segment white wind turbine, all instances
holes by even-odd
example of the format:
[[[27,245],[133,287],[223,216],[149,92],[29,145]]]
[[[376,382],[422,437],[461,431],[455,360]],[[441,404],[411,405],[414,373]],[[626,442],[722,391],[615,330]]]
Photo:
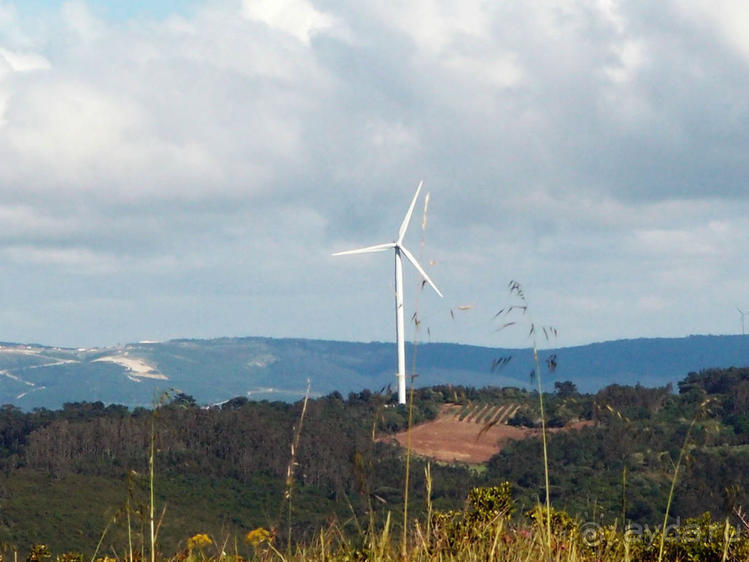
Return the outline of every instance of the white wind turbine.
[[[418,197],[423,184],[423,180],[418,186],[405,217],[400,227],[397,240],[393,242],[352,250],[334,253],[333,256],[379,252],[394,249],[395,257],[395,296],[397,353],[398,357],[398,370],[396,374],[398,382],[398,399],[400,404],[406,404],[405,350],[404,329],[403,283],[402,256],[406,257],[441,298],[442,294],[412,254],[402,243],[407,229]]]

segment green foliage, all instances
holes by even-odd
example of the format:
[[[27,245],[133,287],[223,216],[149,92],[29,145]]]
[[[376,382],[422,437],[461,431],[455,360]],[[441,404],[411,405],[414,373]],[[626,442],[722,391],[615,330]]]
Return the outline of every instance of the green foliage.
[[[512,485],[508,482],[504,482],[498,486],[472,488],[469,493],[467,501],[466,517],[469,521],[474,522],[487,523],[495,520],[500,517],[510,518],[515,508],[512,496]]]
[[[465,507],[462,511],[451,510],[443,512],[438,511],[432,514],[431,524],[433,549],[438,551],[444,549],[454,553],[460,545],[483,539],[495,528],[498,522],[509,519],[514,510],[514,503],[512,497],[512,488],[510,482],[504,482],[498,486],[473,488],[469,491]]]
[[[57,562],[84,562],[84,555],[79,552],[66,552],[56,557]]]
[[[577,386],[573,382],[569,381],[555,381],[554,386],[555,390],[558,395],[565,398],[577,395],[578,393]]]
[[[551,532],[556,538],[576,536],[579,530],[577,523],[566,511],[556,509],[551,506],[550,511]],[[537,526],[542,527],[546,524],[547,511],[545,505],[537,504],[534,508],[526,512],[526,516]]]
[[[33,545],[30,549],[29,553],[26,558],[26,562],[42,562],[49,558],[51,558],[51,554],[49,548],[46,544],[38,543]]]
[[[705,513],[701,517],[687,519],[680,525],[675,524],[667,527],[664,545],[664,560],[684,560],[706,562],[718,562],[723,560],[723,552],[727,550],[728,560],[739,561],[749,560],[749,537],[745,534],[738,533],[736,529],[727,525],[727,521],[719,522],[713,522],[709,513]],[[661,529],[657,530],[649,535],[642,534],[635,543],[634,549],[637,559],[647,561],[658,559]]]
[[[678,521],[667,527],[663,555],[663,560],[678,560],[699,562],[744,561],[749,559],[749,536],[730,524],[728,520],[714,522],[708,512],[699,517]],[[602,557],[603,560],[621,558],[624,552],[629,552],[629,559],[645,562],[654,562],[658,560],[661,540],[661,529],[645,527],[635,524],[627,526],[624,530],[618,529],[614,525],[589,527],[582,537],[583,551],[601,557],[602,553],[608,553],[610,557]]]
[[[745,411],[743,370],[713,371],[688,376],[691,386],[674,395],[667,386],[658,388],[611,386],[594,395],[543,395],[549,417],[564,423],[590,418],[589,425],[579,430],[553,430],[548,439],[551,503],[563,507],[573,521],[618,521],[618,525],[601,525],[602,538],[590,556],[621,550],[622,512],[628,525],[655,528],[662,522],[672,474],[690,421],[705,398],[712,399],[711,416],[694,423],[674,493],[672,518],[684,519],[709,511],[717,526],[739,506],[749,506],[749,437],[740,428]],[[145,510],[150,410],[81,402],[53,411],[42,409],[25,413],[13,407],[0,408],[0,500],[3,506],[0,541],[23,546],[46,539],[52,552],[93,549],[108,522],[116,518],[101,548],[104,553],[110,544],[126,544],[125,503],[129,499],[136,551],[140,551],[140,536]],[[187,398],[161,406],[157,418],[157,504],[168,508],[158,541],[168,550],[196,533],[243,535],[250,528],[279,526],[277,505],[281,501],[293,426],[299,417],[301,405],[278,402],[252,402],[240,397],[215,408],[195,408]],[[407,426],[406,409],[392,404],[390,395],[361,391],[346,399],[335,393],[310,401],[298,449],[292,536],[302,545],[331,517],[341,522],[339,529],[347,538],[372,521],[376,529],[403,501],[403,450],[387,443],[376,428],[389,433]],[[431,500],[435,513],[432,547],[444,540],[459,550],[467,547],[467,537],[478,537],[497,513],[513,513],[502,505],[500,492],[469,492],[499,482],[511,482],[515,519],[500,518],[504,526],[521,525],[522,513],[534,507],[544,492],[540,439],[532,437],[505,444],[482,473],[460,465],[433,464]],[[461,404],[461,412],[474,415],[483,424],[510,403],[521,405],[516,417],[538,418],[537,395],[513,388],[443,387],[416,390],[414,408],[416,420],[431,419],[444,404]],[[424,493],[423,459],[413,458],[410,517],[423,517]],[[560,518],[559,540],[574,540],[573,528]],[[405,527],[401,516],[392,516],[390,532],[394,535]],[[520,538],[508,530],[510,545]]]

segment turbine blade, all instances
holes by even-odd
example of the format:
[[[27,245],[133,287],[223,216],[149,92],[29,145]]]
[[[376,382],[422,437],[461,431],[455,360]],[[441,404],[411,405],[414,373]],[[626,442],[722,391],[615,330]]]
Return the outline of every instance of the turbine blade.
[[[421,275],[429,284],[441,298],[443,295],[436,286],[421,266],[416,260],[414,256],[403,246],[399,246],[400,249],[407,258],[417,270]]]
[[[395,243],[386,243],[352,250],[337,252],[332,254],[332,256],[359,254],[378,252],[384,251],[395,247]]]
[[[423,184],[423,181],[420,181],[415,194],[411,202],[410,206],[404,219],[400,227],[397,242],[399,244],[402,242],[410,221],[415,205],[417,199]]]

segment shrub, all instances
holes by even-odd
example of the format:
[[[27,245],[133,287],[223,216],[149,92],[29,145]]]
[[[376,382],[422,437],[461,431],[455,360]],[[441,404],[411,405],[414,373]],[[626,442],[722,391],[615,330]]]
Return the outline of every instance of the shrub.
[[[690,561],[719,562],[723,560],[724,550],[728,549],[726,560],[737,561],[749,560],[749,536],[740,533],[733,527],[725,522],[713,522],[709,512],[705,512],[701,517],[686,519],[682,524],[667,526],[663,556],[664,560],[686,560]],[[636,559],[646,561],[658,561],[661,528],[649,533],[641,533],[635,538],[633,551]]]
[[[497,522],[509,519],[514,510],[514,502],[512,498],[512,490],[510,482],[504,482],[498,486],[473,488],[469,492],[464,510],[460,511],[435,512],[432,516],[431,525],[432,531],[432,546],[435,551],[443,549],[453,553],[461,546],[483,538],[492,530]]]

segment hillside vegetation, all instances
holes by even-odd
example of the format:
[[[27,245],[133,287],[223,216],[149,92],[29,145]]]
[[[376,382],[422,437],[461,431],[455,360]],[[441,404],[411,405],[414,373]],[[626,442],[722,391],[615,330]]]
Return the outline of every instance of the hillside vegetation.
[[[298,438],[291,481],[287,479],[295,427],[299,428],[303,403],[255,402],[239,397],[214,408],[199,408],[188,394],[171,395],[155,410],[97,403],[72,403],[57,411],[40,409],[26,413],[12,406],[0,407],[0,542],[25,554],[33,544],[43,543],[55,553],[70,551],[93,553],[106,529],[99,551],[121,557],[127,543],[128,517],[136,551],[147,551],[148,462],[151,439],[155,439],[155,489],[161,553],[172,554],[188,547],[187,538],[206,532],[217,541],[244,537],[250,530],[262,528],[277,533],[274,548],[285,547],[289,536],[295,548],[310,548],[334,527],[339,543],[362,549],[377,535],[384,551],[395,547],[382,537],[386,529],[395,545],[403,524],[404,449],[377,438],[407,428],[408,409],[395,405],[391,396],[364,391],[343,396],[337,393],[308,401]],[[571,549],[573,528],[616,533],[624,520],[650,532],[661,527],[677,458],[686,453],[674,492],[669,523],[679,526],[694,517],[706,525],[740,525],[740,508],[749,504],[749,369],[714,369],[691,374],[679,383],[677,394],[667,387],[609,386],[594,394],[579,394],[573,384],[561,382],[545,397],[549,425],[559,427],[585,419],[593,422],[585,428],[548,435],[552,506],[566,514],[556,516]],[[410,458],[408,535],[414,549],[419,542],[414,521],[423,527],[441,512],[442,540],[454,533],[450,548],[459,548],[466,536],[459,526],[470,490],[507,483],[514,509],[510,518],[502,518],[501,541],[516,541],[517,548],[540,548],[529,538],[539,531],[526,516],[544,495],[540,440],[531,437],[505,444],[500,453],[481,466],[436,463],[425,457]],[[502,404],[514,403],[508,423],[527,427],[538,426],[537,395],[518,388],[435,386],[414,392],[413,424],[435,418],[446,404],[477,418],[476,431],[495,420]]]
[[[65,402],[101,401],[107,404],[123,404],[131,408],[152,406],[154,395],[170,388],[193,396],[199,404],[217,404],[237,396],[292,402],[302,399],[309,379],[313,398],[337,391],[345,394],[366,388],[383,390],[394,381],[395,346],[391,343],[364,343],[251,337],[138,343],[106,348],[68,349],[6,343],[0,345],[0,404],[13,404],[27,411],[37,407],[60,409]],[[596,392],[610,384],[661,386],[676,382],[688,372],[715,367],[749,364],[749,336],[693,336],[686,338],[620,340],[544,351],[541,359],[557,358],[556,380],[571,380],[582,392]],[[421,387],[449,384],[477,387],[492,385],[531,387],[528,376],[533,354],[529,349],[502,349],[442,343],[425,343],[418,346],[419,376],[414,382]],[[413,345],[406,345],[407,364],[411,364]],[[491,369],[498,357],[504,359],[501,370]]]

